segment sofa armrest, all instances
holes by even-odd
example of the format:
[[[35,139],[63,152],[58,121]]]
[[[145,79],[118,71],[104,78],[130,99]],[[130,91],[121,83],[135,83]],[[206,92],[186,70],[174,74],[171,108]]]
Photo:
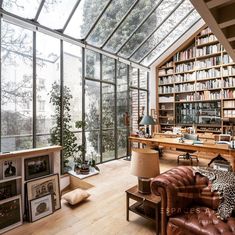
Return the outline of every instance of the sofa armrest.
[[[183,167],[179,167],[173,168],[154,178],[151,184],[151,188],[153,193],[157,195],[165,194],[165,198],[166,202],[164,202],[165,208],[161,208],[165,212],[167,216],[171,216],[175,214],[180,213],[186,208],[193,202],[195,190],[198,191],[195,187],[195,178],[194,173],[191,167],[181,166]]]

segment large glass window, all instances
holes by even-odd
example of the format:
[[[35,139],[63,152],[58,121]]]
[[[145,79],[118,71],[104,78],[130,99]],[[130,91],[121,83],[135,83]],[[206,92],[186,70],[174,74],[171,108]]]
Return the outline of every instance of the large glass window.
[[[32,148],[32,126],[33,128],[32,119],[33,88],[32,51],[32,39],[33,33],[17,26],[15,26],[4,21],[2,21],[1,36],[1,60],[2,64],[1,83],[1,138],[1,151],[13,151],[15,150]]]
[[[56,126],[56,116],[55,111],[56,107],[53,106],[50,100],[54,92],[58,97],[60,94],[60,42],[59,40],[41,33],[37,33],[36,48],[36,65],[37,77],[36,75],[37,85],[36,91],[37,97],[37,101],[36,122],[37,126],[36,130],[37,140],[36,144],[38,148],[39,147],[47,146],[51,144],[50,139],[50,132],[52,128]],[[40,103],[45,105],[41,107]]]

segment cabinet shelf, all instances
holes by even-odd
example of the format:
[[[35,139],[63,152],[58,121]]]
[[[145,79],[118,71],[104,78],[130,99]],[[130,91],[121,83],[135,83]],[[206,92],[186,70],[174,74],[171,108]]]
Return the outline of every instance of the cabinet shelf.
[[[0,183],[2,183],[14,180],[22,179],[22,176],[18,176],[14,177],[10,177],[6,179],[2,179],[1,178]]]
[[[221,53],[221,52],[222,51],[211,54],[208,54],[200,56],[197,57],[198,60],[204,59],[217,56],[222,54]]]
[[[159,77],[172,76],[175,74],[173,73],[171,74],[159,75],[158,74]]]
[[[200,79],[202,78],[198,79],[197,78],[197,82],[205,81],[210,80],[221,79],[221,76],[217,77],[213,77],[207,78]]]
[[[198,44],[197,43],[196,47],[199,48],[206,46],[217,44],[220,42],[218,40],[214,40],[206,43]]]
[[[195,57],[191,57],[193,58],[186,59],[184,60],[174,61],[175,64],[185,63],[188,62],[196,60],[195,59]]]

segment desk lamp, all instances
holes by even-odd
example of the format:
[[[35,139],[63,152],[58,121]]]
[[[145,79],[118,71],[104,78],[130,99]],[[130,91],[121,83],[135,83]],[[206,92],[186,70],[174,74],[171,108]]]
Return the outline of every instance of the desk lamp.
[[[146,194],[150,194],[151,192],[150,186],[151,178],[156,176],[160,174],[159,163],[158,152],[154,150],[150,149],[134,149],[133,151],[132,149],[131,166],[131,174],[137,176],[138,178],[138,189],[139,193]]]
[[[146,125],[146,134],[150,135],[148,134],[150,134],[149,131],[149,127],[147,126],[151,125],[155,125],[156,124],[153,118],[151,118],[153,117],[149,115],[145,115],[142,119],[139,124],[142,125]]]

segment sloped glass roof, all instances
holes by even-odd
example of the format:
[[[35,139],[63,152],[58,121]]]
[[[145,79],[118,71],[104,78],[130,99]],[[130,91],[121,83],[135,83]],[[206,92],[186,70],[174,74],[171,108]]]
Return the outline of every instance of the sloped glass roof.
[[[38,26],[42,25],[49,29],[55,30],[55,32],[60,32],[78,42],[88,45],[92,48],[97,48],[116,56],[144,66],[148,67],[157,59],[177,40],[201,19],[189,0],[3,0],[2,5],[3,11],[1,10],[3,14],[10,13],[22,17],[22,20],[26,19],[30,19],[32,23]]]

